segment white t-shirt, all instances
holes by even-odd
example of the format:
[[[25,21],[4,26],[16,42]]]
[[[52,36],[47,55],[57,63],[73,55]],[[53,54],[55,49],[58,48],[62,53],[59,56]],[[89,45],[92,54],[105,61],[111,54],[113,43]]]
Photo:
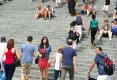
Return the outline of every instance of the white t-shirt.
[[[60,54],[62,53],[55,53],[56,59],[55,66],[55,70],[61,70],[59,69],[60,67],[59,62]]]
[[[0,61],[2,58],[3,53],[4,55],[4,49],[6,48],[7,44],[8,43],[0,43]],[[4,60],[7,58],[4,56],[3,59]]]
[[[82,25],[78,25],[74,26],[78,28],[77,29],[80,35],[82,34]]]

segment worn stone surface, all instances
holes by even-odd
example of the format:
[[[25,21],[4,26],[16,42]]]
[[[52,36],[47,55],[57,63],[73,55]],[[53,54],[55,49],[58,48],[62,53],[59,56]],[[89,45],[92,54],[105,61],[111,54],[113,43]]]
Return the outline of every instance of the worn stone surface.
[[[34,17],[35,12],[36,8],[39,4],[45,7],[49,4],[53,6],[51,7],[55,7],[55,3],[51,0],[46,2],[42,4],[35,0],[31,3],[29,3],[29,0],[13,0],[13,1],[3,4],[5,5],[0,6],[0,37],[2,36],[6,36],[8,40],[9,39],[11,38],[15,39],[15,45],[18,49],[22,43],[26,42],[26,39],[28,35],[32,35],[34,38],[33,43],[37,49],[38,44],[39,44],[41,39],[43,35],[46,35],[49,39],[51,46],[52,44],[53,53],[51,63],[52,65],[50,69],[49,70],[49,76],[52,80],[53,76],[54,60],[53,56],[55,51],[56,53],[58,46],[65,45],[65,40],[68,34],[67,35],[67,31],[69,27],[70,22],[74,19],[74,17],[70,17],[68,13],[67,4],[62,4],[62,7],[58,9],[55,9],[56,15],[57,16],[50,20],[45,20],[41,19],[35,20]],[[77,47],[78,53],[78,73],[75,74],[75,80],[86,80],[87,78],[87,73],[89,66],[90,62],[94,60],[95,54],[94,49],[91,49],[90,40],[90,35],[87,35],[87,31],[89,27],[89,22],[90,24],[91,17],[89,17],[83,16],[84,21],[84,25],[86,29],[85,32],[86,36],[80,44],[79,43]],[[96,41],[98,46],[103,46],[101,47],[105,49],[104,50],[110,57],[110,58],[114,60],[116,67],[117,65],[117,42],[117,38],[115,35],[112,40],[110,42],[108,38],[102,38],[102,40],[100,41]],[[103,24],[104,18],[105,20],[104,14],[101,9],[102,9],[103,5],[103,0],[97,0],[96,6],[97,12],[97,18],[99,21],[99,26],[101,27]],[[30,77],[31,75],[31,80],[39,80],[39,74],[38,67],[37,65],[33,63]],[[20,68],[17,68],[15,74],[13,78],[13,80],[20,80]],[[115,0],[111,0],[113,1],[111,6],[110,9],[110,15],[109,19],[111,22],[112,18],[112,14]],[[96,66],[91,75],[95,77],[97,76],[97,71]],[[117,80],[117,70],[114,75],[112,80]],[[77,7],[76,5],[76,9],[80,11],[81,7]]]

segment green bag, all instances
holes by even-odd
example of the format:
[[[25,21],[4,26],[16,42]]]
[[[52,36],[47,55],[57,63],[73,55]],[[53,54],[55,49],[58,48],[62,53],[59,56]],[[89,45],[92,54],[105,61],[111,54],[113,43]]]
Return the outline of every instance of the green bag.
[[[35,60],[35,64],[38,64],[38,60],[40,59],[40,56],[38,55]]]

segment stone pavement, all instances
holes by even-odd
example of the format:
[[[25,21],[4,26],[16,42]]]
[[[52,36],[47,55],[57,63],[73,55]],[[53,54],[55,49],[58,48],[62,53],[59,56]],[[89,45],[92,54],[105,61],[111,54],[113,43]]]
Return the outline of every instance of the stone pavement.
[[[61,8],[57,9],[55,9],[56,15],[52,20],[44,20],[42,19],[34,20],[34,16],[36,9],[36,8],[39,4],[43,6],[44,7],[49,4],[51,4],[54,8],[55,4],[52,0],[46,2],[42,4],[35,0],[31,3],[29,3],[29,0],[14,0],[10,2],[1,6],[0,7],[0,37],[2,36],[6,36],[8,40],[9,39],[11,38],[15,39],[16,47],[19,48],[22,43],[26,42],[26,39],[28,35],[32,35],[34,38],[33,44],[37,47],[40,42],[40,38],[41,39],[43,35],[46,35],[49,39],[51,46],[52,44],[53,54],[57,51],[58,46],[62,45],[66,45],[65,42],[66,36],[68,35],[67,33],[68,27],[69,29],[69,24],[74,18],[75,17],[70,17],[68,13],[67,4],[63,4]],[[86,34],[89,27],[89,22],[90,24],[91,17],[89,17],[83,16],[85,28],[86,28],[85,35],[85,39],[77,46],[78,52],[78,73],[75,74],[75,80],[86,80],[87,78],[87,71],[89,67],[90,62],[92,61],[95,55],[94,50],[91,49],[90,40],[90,36]],[[110,43],[109,39],[104,38],[103,37],[101,41],[96,41],[98,44],[98,46],[102,46],[103,49],[104,47],[104,51],[114,60],[116,67],[117,65],[117,53],[116,55],[117,49],[116,50],[117,44],[117,39],[116,35]],[[104,14],[101,9],[102,9],[103,5],[103,0],[97,0],[96,9],[97,7],[97,17],[99,21],[99,26],[102,26],[103,24],[104,18],[105,20]],[[31,75],[31,80],[39,80],[39,73],[37,65],[33,63],[30,77]],[[50,69],[49,70],[49,76],[50,80],[52,80],[53,76],[53,72],[54,64],[53,56],[52,54],[51,63],[52,65]],[[20,68],[17,68],[15,74],[13,78],[13,80],[20,80]],[[97,69],[95,68],[92,73],[91,75],[95,77],[97,76]],[[114,75],[112,80],[117,80],[117,70]],[[113,12],[113,8],[114,4],[113,2],[110,8],[110,11]],[[108,19],[112,20],[112,13],[110,13],[110,18]],[[76,7],[77,11],[78,10],[82,7]],[[117,0],[113,0],[114,3]]]

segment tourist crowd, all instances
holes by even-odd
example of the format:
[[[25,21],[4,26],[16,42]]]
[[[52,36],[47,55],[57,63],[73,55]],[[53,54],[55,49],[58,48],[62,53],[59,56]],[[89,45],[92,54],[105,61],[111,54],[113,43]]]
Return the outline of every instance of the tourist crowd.
[[[93,62],[92,62],[88,71],[88,76],[89,80],[91,80],[90,74],[95,65],[97,65],[98,72],[99,74],[96,80],[111,80],[111,75],[115,72],[111,72],[115,70],[114,69],[113,62],[109,59],[108,55],[104,53],[101,47],[97,47],[95,39],[97,33],[98,35],[97,40],[99,40],[103,37],[109,37],[109,41],[112,41],[112,37],[115,35],[117,35],[117,0],[115,3],[115,7],[112,9],[114,10],[113,15],[113,20],[111,21],[109,21],[109,8],[112,2],[111,0],[104,0],[104,6],[102,10],[104,11],[105,15],[105,19],[102,27],[99,27],[99,21],[96,17],[98,12],[95,5],[98,1],[96,0],[82,0],[83,4],[82,9],[78,12],[77,13],[75,9],[76,5],[76,2],[79,2],[79,0],[78,1],[74,0],[69,0],[65,1],[68,3],[68,9],[70,16],[74,16],[74,20],[70,23],[70,26],[68,31],[68,35],[66,39],[67,46],[66,47],[62,46],[58,48],[58,50],[54,55],[55,60],[54,80],[58,80],[59,75],[60,73],[60,80],[65,80],[66,74],[68,71],[69,75],[69,80],[74,80],[74,74],[78,72],[77,61],[77,53],[75,49],[76,49],[77,44],[81,43],[83,34],[83,31],[85,31],[84,25],[84,21],[82,17],[82,16],[86,15],[86,17],[90,16],[90,14],[92,19],[90,22],[90,26],[87,34],[90,34],[91,36],[91,45],[92,49],[95,49],[96,56]],[[43,80],[43,75],[45,76],[45,80],[48,80],[48,71],[51,66],[51,59],[50,57],[52,53],[52,48],[50,43],[48,37],[44,36],[42,37],[41,41],[38,45],[38,52],[36,56],[36,52],[35,47],[32,43],[33,39],[32,35],[27,37],[27,42],[23,44],[20,45],[20,49],[18,49],[15,47],[15,43],[14,39],[9,39],[6,43],[6,39],[5,37],[1,37],[0,50],[0,57],[1,67],[1,71],[5,72],[6,79],[4,80],[12,80],[13,75],[15,71],[16,67],[21,67],[21,80],[30,80],[29,77],[33,60],[33,57],[37,57],[35,59],[35,63],[38,65],[40,77],[40,80]],[[55,14],[54,8],[53,8],[49,5],[43,8],[39,5],[37,8],[34,18],[36,18],[34,19],[43,18],[45,21],[48,17],[49,21]],[[61,3],[61,0],[56,0],[56,8],[60,7]],[[105,58],[106,60],[107,58],[110,63],[105,62]],[[45,2],[45,0],[41,0],[41,2]],[[108,69],[112,69],[111,70],[109,73],[108,70]],[[107,66],[112,66],[110,67],[112,68],[109,67],[107,70]],[[1,3],[4,1],[0,1]]]

